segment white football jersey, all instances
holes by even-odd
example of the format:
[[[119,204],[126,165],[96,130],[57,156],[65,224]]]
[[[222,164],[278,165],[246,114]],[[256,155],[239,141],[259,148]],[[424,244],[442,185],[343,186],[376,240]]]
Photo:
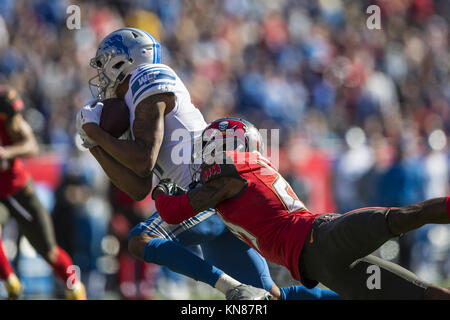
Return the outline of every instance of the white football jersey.
[[[152,95],[160,93],[171,92],[175,94],[175,106],[173,110],[165,116],[164,123],[164,136],[156,164],[153,171],[159,179],[166,178],[170,178],[180,186],[187,187],[192,181],[189,168],[189,163],[194,139],[199,136],[203,130],[207,125],[200,111],[193,105],[188,91],[181,80],[171,68],[163,64],[143,64],[138,67],[131,76],[129,88],[125,96],[125,100],[130,112],[130,134],[132,139],[134,139],[132,128],[135,117],[135,108],[142,100]],[[177,135],[172,136],[173,132]]]

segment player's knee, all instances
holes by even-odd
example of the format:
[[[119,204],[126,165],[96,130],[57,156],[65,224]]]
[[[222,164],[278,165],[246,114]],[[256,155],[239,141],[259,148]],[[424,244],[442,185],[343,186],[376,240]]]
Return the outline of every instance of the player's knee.
[[[388,213],[387,220],[389,229],[393,235],[397,236],[410,230],[414,228],[420,227],[422,224],[418,218],[418,214],[421,209],[420,205],[414,204],[415,205],[402,206],[404,207],[391,208]]]
[[[391,207],[391,211],[399,215],[404,216],[408,215],[412,215],[416,213],[421,210],[421,208],[420,204],[412,204],[410,205],[400,207],[392,208]]]
[[[54,245],[50,247],[48,245],[41,243],[32,243],[33,246],[37,253],[42,256],[44,260],[48,263],[52,265],[53,264],[57,261],[58,255],[58,246]]]
[[[57,262],[56,261],[58,257],[58,251],[59,251],[57,246],[55,244],[46,254],[46,260],[50,262],[51,264],[55,262]]]
[[[154,238],[154,237],[150,236],[146,234],[139,234],[133,236],[129,238],[128,243],[128,251],[135,257],[141,260],[142,260],[142,255],[145,248],[148,242]]]
[[[136,235],[129,238],[128,243],[128,249],[129,253],[136,257],[136,258],[140,258],[142,255],[142,249],[143,251],[142,244],[141,235]]]

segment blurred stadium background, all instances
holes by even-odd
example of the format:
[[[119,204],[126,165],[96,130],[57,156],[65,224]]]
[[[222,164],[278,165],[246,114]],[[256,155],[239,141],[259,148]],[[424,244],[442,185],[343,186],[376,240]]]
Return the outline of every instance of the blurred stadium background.
[[[327,0],[191,0],[89,1],[0,0],[0,82],[12,85],[21,93],[26,105],[25,115],[41,144],[40,155],[24,160],[37,184],[40,197],[52,214],[59,244],[69,252],[81,269],[83,281],[87,284],[88,299],[175,299],[222,298],[213,290],[157,266],[139,264],[125,252],[128,229],[155,209],[151,200],[135,203],[112,187],[91,155],[79,149],[75,136],[75,113],[91,97],[87,82],[95,73],[88,64],[100,40],[111,31],[126,26],[141,28],[153,34],[163,45],[163,63],[170,65],[187,85],[194,103],[210,121],[223,116],[240,115],[262,128],[280,128],[280,170],[310,209],[316,212],[343,212],[363,206],[399,206],[449,194],[450,72],[449,31],[450,2],[446,0],[395,0],[373,1]],[[450,285],[450,228],[446,226],[428,226],[384,245],[377,253],[383,257],[401,263],[426,280]],[[55,298],[61,290],[52,277],[51,270],[18,233],[14,221],[9,221],[3,234],[6,250],[25,286],[25,298]],[[67,7],[73,3],[81,8],[81,29],[72,31],[66,27]],[[381,30],[368,30],[366,8],[373,3],[381,8]],[[275,280],[281,285],[293,283],[285,269],[271,265]],[[0,285],[0,298],[5,296],[4,288]]]

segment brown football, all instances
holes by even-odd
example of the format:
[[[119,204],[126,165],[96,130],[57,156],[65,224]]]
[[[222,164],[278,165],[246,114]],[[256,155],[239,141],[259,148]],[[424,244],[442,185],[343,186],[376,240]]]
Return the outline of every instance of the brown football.
[[[118,138],[124,134],[128,130],[129,126],[129,110],[127,106],[123,100],[116,98],[110,98],[102,100],[104,106],[103,107],[100,119],[100,127],[107,132],[116,138]]]

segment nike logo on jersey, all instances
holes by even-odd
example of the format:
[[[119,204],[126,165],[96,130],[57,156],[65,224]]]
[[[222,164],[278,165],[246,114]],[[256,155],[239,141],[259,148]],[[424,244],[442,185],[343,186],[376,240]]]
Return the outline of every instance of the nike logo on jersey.
[[[314,233],[314,229],[311,230],[311,234],[310,241],[308,242],[313,243],[314,241],[314,236],[313,238]]]

